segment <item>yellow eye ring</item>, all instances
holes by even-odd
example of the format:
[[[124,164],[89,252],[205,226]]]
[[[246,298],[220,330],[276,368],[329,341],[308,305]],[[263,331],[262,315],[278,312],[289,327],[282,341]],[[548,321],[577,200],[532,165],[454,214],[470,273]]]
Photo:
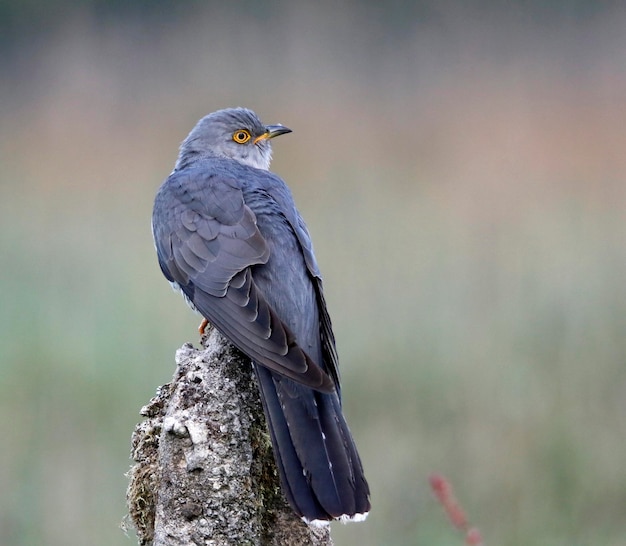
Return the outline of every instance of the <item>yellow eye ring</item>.
[[[234,132],[232,137],[235,142],[240,144],[244,144],[248,142],[250,140],[251,136],[250,132],[244,129],[241,129]]]

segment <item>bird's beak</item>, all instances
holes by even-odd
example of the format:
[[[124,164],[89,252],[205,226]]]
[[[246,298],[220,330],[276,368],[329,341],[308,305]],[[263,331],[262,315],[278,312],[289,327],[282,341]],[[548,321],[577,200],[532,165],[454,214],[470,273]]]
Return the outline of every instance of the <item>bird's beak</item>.
[[[282,125],[267,125],[265,127],[266,131],[254,140],[254,145],[261,141],[271,139],[277,136],[288,133],[292,132],[292,130]]]

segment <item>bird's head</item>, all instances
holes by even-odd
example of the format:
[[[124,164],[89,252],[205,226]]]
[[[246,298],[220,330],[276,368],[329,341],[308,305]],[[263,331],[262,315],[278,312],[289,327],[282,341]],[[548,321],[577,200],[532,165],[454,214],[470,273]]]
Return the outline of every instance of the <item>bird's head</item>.
[[[206,157],[227,157],[238,161],[243,164],[260,169],[268,170],[270,164],[272,152],[270,140],[279,135],[291,132],[291,130],[281,125],[264,125],[253,111],[243,108],[229,108],[214,112],[201,119],[183,142],[180,148],[176,169],[184,168],[196,160]]]

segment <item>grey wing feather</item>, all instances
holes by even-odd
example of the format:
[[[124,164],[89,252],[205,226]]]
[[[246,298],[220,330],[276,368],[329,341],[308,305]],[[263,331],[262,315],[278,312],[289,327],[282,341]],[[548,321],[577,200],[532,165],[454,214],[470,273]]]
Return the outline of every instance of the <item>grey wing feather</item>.
[[[272,187],[269,192],[275,200],[282,204],[282,210],[286,212],[286,216],[295,233],[303,253],[307,267],[312,278],[317,297],[320,316],[320,334],[324,359],[326,366],[326,371],[332,379],[338,392],[340,388],[340,378],[335,338],[323,291],[323,284],[321,274],[314,253],[312,241],[306,224],[298,212],[292,199],[290,192],[286,186],[281,185]]]
[[[200,312],[238,347],[256,361],[303,384],[322,391],[333,391],[335,382],[296,344],[294,336],[289,329],[278,317],[254,282],[250,267],[268,262],[270,250],[257,226],[255,214],[245,203],[241,189],[236,181],[200,170],[189,169],[183,173],[173,173],[157,194],[153,218],[153,229],[160,265],[167,278],[177,283],[190,301]]]

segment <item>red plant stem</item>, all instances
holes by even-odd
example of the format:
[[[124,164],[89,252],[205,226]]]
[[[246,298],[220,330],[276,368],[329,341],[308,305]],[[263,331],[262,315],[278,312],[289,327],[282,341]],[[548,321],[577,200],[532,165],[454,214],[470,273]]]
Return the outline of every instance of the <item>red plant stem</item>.
[[[453,526],[460,531],[465,532],[465,544],[468,546],[483,546],[482,536],[477,528],[470,528],[465,514],[459,503],[455,497],[450,482],[443,476],[439,474],[432,474],[429,479],[431,489],[446,513]]]

